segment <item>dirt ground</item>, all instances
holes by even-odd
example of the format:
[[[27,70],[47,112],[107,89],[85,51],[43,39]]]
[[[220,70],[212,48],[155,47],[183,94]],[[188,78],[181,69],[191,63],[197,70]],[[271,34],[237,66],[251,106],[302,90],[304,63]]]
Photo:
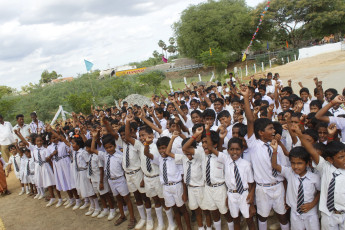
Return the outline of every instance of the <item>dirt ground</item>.
[[[51,208],[45,208],[46,202],[41,200],[39,201],[25,195],[19,196],[20,186],[18,181],[15,177],[12,171],[7,180],[9,188],[12,194],[4,197],[0,197],[0,230],[1,230],[1,218],[7,230],[16,230],[55,229],[59,230],[76,229],[106,229],[115,228],[120,230],[128,228],[126,222],[118,227],[114,227],[113,221],[107,221],[105,218],[101,220],[94,218],[84,216],[85,210],[80,210],[74,211],[70,209],[50,207]],[[324,83],[324,89],[332,87],[341,92],[345,85],[345,51],[340,51],[321,55],[314,57],[289,63],[285,65],[274,68],[266,71],[274,73],[278,72],[285,85],[287,85],[287,80],[292,79],[294,91],[299,90],[298,82],[300,81],[313,92],[314,87],[313,78],[317,77]],[[135,207],[135,214],[138,221],[139,219],[137,209]],[[275,218],[270,218],[269,223],[276,222]],[[222,220],[223,225],[223,229],[228,229],[225,225],[225,220]],[[153,216],[156,223],[155,211],[153,211]],[[195,222],[192,229],[196,229]],[[64,198],[67,195],[63,194]]]

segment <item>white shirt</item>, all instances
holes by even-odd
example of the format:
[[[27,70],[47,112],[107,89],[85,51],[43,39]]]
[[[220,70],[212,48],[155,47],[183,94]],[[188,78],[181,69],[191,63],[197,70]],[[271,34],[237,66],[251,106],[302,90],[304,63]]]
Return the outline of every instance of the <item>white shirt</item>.
[[[278,176],[274,177],[272,174],[272,168],[271,159],[268,152],[268,148],[263,141],[256,139],[254,134],[249,138],[246,134],[245,139],[247,141],[248,149],[248,154],[249,152],[254,174],[254,178],[257,183],[265,183],[263,184],[271,183],[275,183],[279,181],[283,181],[284,179],[278,172]],[[278,152],[277,156],[278,158],[278,164],[283,165],[281,166],[286,166],[286,159],[280,146],[278,146]],[[270,147],[272,151],[273,152],[272,148]]]
[[[69,147],[63,142],[58,142],[56,145],[57,145],[57,149],[58,153],[55,155],[53,155],[55,156],[51,159],[55,161],[56,157],[56,156],[61,158],[62,157],[67,156],[65,155],[69,155],[68,151]],[[47,150],[49,154],[49,156],[55,151],[55,143],[50,144],[47,148]]]
[[[337,129],[340,129],[341,130],[342,142],[345,142],[345,118],[337,117],[330,117],[332,116],[329,117],[330,123],[335,123],[337,127]]]
[[[333,177],[333,172],[334,172],[341,175],[336,176],[335,182],[334,197],[334,201],[335,209],[339,211],[344,211],[345,209],[345,189],[344,191],[345,183],[345,170],[343,169],[338,169],[336,168],[322,157],[320,155],[319,159],[319,163],[315,168],[320,172],[321,178],[321,190],[319,206],[320,211],[324,213],[329,216],[333,214],[328,210],[327,205],[327,198],[329,185]]]
[[[266,95],[265,94],[262,98],[262,100],[264,100],[268,101],[269,104],[274,104],[274,102],[272,98]]]
[[[159,175],[159,169],[158,165],[154,164],[153,165],[152,159],[149,158],[145,156],[144,151],[145,147],[146,146],[142,145],[140,152],[141,168],[143,172],[146,176],[154,176]],[[149,151],[152,155],[157,156],[159,156],[158,148],[157,148],[156,144],[153,143],[149,145]],[[147,163],[146,165],[147,158],[149,159],[151,166],[151,170],[150,173],[147,169]]]
[[[225,181],[228,189],[237,190],[236,181],[234,170],[234,162],[228,153],[220,152],[219,151],[218,160],[220,163],[224,164],[225,168]],[[240,175],[244,190],[249,188],[249,183],[254,183],[253,173],[252,168],[250,162],[247,161],[240,158],[239,159],[235,161],[236,164]]]
[[[32,121],[30,124],[30,129],[32,133],[37,133],[38,128],[41,129],[41,133],[43,133],[45,128],[44,123],[42,121],[38,120],[38,125],[34,122]]]
[[[1,124],[0,122],[0,145],[9,145],[15,142],[14,138],[13,137],[13,131],[11,123],[7,121],[4,121],[4,124]]]
[[[211,154],[210,163],[210,176],[211,184],[225,183],[224,170],[224,164],[218,161],[218,157],[216,156],[217,155]],[[206,177],[206,168],[208,160],[208,155],[205,154],[203,149],[196,149],[196,151],[203,151],[201,152],[203,159],[203,170],[202,170],[204,178],[204,180],[207,184]]]
[[[28,138],[30,135],[30,126],[28,124],[24,124],[21,128],[18,124],[16,124],[13,129],[14,130],[20,130],[20,132],[24,138],[28,139]],[[19,143],[20,139],[16,134],[15,134],[13,134],[15,140],[18,140]]]
[[[340,115],[345,114],[345,110],[340,107],[337,109],[332,108],[328,111],[332,113],[334,117],[336,117]]]
[[[311,102],[308,98],[308,100],[306,103],[305,101],[301,112],[306,115],[310,113],[310,102]]]
[[[287,204],[291,207],[291,209],[297,213],[297,215],[301,215],[297,211],[298,190],[300,183],[299,178],[301,177],[293,171],[291,167],[282,166],[281,175],[286,178],[288,183],[287,185],[286,200]],[[317,174],[310,172],[312,171],[308,171],[302,178],[306,177],[305,178],[302,183],[303,185],[304,200],[304,204],[312,202],[314,199],[316,192],[320,190],[321,185],[320,178]],[[308,212],[303,215],[309,215],[309,214],[313,215],[317,213],[317,205]]]
[[[109,154],[105,152],[98,152],[99,162],[99,167],[103,167],[104,171],[104,174],[107,175],[107,164],[109,157],[110,159],[109,166],[110,174],[110,178],[116,178],[120,177],[124,175],[124,171],[122,167],[122,154],[121,152],[117,150],[114,154]]]
[[[97,154],[89,154],[89,158],[87,172],[87,177],[93,182],[99,182],[100,180],[99,160],[99,159]],[[89,175],[89,169],[91,166],[92,173],[93,174]]]
[[[50,156],[49,155],[49,152],[48,154],[47,149],[42,146],[43,147],[38,147],[35,145],[33,145],[29,143],[29,147],[28,148],[30,149],[32,156],[32,157],[36,163],[40,163],[39,162],[38,158],[39,159],[38,155],[40,155],[42,161],[45,162],[46,162],[46,157]]]
[[[159,165],[160,175],[160,180],[161,184],[165,184],[163,177],[163,165],[165,160],[166,162],[167,174],[168,182],[178,182],[182,181],[181,169],[179,168],[183,165],[177,165],[174,158],[168,157],[164,158],[159,155],[160,156],[155,155],[153,159],[153,163]]]
[[[176,164],[183,164],[184,180],[185,184],[186,182],[187,175],[187,171],[188,169],[190,163],[191,165],[190,184],[192,186],[204,186],[203,174],[201,173],[202,171],[202,162],[203,158],[201,155],[201,151],[195,151],[195,153],[192,160],[189,160],[187,156],[183,154],[176,154],[175,156],[175,160]]]
[[[82,149],[80,149],[74,154],[76,154],[75,156],[77,160],[77,163],[76,161],[79,170],[89,169],[88,168],[89,154],[86,150]]]
[[[19,154],[15,154],[17,155],[11,155],[8,162],[7,161],[7,165],[12,164],[13,164],[13,165],[15,172],[19,173],[20,172],[21,158]]]
[[[125,172],[131,172],[141,168],[140,153],[140,152],[142,145],[139,140],[135,140],[135,141],[134,145],[128,144],[124,142],[123,143],[123,156],[122,165]],[[126,160],[127,146],[129,146],[129,152],[128,150],[129,156],[129,166],[130,167],[126,168]]]

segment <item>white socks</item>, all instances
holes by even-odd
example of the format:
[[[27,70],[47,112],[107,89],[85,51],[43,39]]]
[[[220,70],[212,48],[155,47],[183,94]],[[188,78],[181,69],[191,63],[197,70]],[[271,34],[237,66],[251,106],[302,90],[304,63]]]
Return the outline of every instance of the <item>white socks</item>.
[[[93,199],[90,199],[90,209],[94,209],[95,207],[95,203]]]
[[[262,223],[259,219],[258,221],[258,224],[259,230],[267,230],[267,221],[263,222]]]
[[[76,199],[76,205],[78,205],[82,202],[81,201],[80,199]]]
[[[147,208],[146,211],[146,216],[147,220],[152,220],[151,208]]]
[[[137,206],[140,216],[141,219],[146,221],[146,218],[144,205],[139,205],[141,206]]]
[[[128,211],[128,206],[126,204],[124,207],[123,205],[123,210],[126,211]]]
[[[217,221],[219,222],[213,222],[214,228],[217,230],[221,230],[221,220]]]
[[[212,230],[212,227],[207,227],[206,225],[206,230]]]
[[[90,198],[90,202],[93,202],[94,204],[95,209],[100,210],[101,209],[97,198]]]
[[[234,222],[230,222],[226,223],[228,224],[228,229],[230,230],[234,230]]]
[[[115,209],[110,209],[110,213],[115,213]]]
[[[22,192],[24,192],[25,190],[24,186],[23,188],[22,186]],[[28,192],[28,187],[26,186],[26,192]]]
[[[170,210],[166,210],[167,219],[168,219],[169,226],[174,226],[175,224],[173,215],[172,208],[168,209]]]
[[[280,224],[281,228],[281,230],[289,230],[290,228],[289,223],[288,223],[285,225]]]
[[[164,224],[162,211],[162,207],[158,207],[160,208],[155,208],[157,218],[158,222],[158,226],[163,226]]]

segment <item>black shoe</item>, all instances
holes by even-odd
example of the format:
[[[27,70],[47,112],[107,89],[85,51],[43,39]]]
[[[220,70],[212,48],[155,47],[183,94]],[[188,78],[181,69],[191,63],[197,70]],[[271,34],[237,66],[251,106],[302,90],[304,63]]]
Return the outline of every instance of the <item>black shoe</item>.
[[[192,210],[191,221],[194,222],[196,221],[196,215],[194,210]]]

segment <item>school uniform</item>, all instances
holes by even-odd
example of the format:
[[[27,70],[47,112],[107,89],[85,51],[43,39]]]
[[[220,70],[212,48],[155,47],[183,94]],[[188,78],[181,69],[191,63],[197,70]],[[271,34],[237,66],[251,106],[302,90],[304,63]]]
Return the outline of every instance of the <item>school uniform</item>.
[[[340,107],[336,109],[332,108],[329,110],[333,115],[335,117],[339,117],[337,116],[345,114],[345,110],[342,108]]]
[[[125,175],[127,182],[129,192],[133,192],[138,191],[141,193],[145,193],[145,188],[140,186],[141,182],[143,178],[143,173],[141,169],[140,152],[141,147],[142,149],[142,144],[140,141],[136,140],[135,141],[134,145],[128,144],[124,142],[123,145],[123,154],[122,165],[124,172],[125,170]]]
[[[318,175],[309,171],[302,177],[301,177],[293,171],[291,167],[286,167],[282,166],[281,174],[285,177],[288,183],[287,185],[286,200],[287,205],[291,208],[291,215],[290,217],[291,229],[298,230],[315,230],[320,229],[320,227],[317,209],[317,205],[310,210],[309,212],[305,213],[302,212],[299,207],[304,204],[312,202],[314,200],[316,192],[320,190],[320,184],[321,186],[320,178]]]
[[[319,160],[319,164],[315,168],[320,172],[321,176],[321,190],[319,206],[322,215],[321,222],[322,229],[333,230],[345,230],[345,189],[344,191],[345,183],[345,169],[336,168],[322,157],[320,155]]]
[[[26,184],[31,183],[28,176],[27,171],[26,172],[27,168],[28,158],[23,158],[21,159],[20,170],[20,177],[21,183]],[[34,164],[33,158],[31,158],[33,163],[33,169],[35,166],[35,162]]]
[[[345,118],[339,117],[333,117],[331,116],[329,117],[330,123],[335,123],[337,127],[337,129],[340,129],[341,131],[341,141],[344,142],[345,142]]]
[[[9,167],[8,165],[11,164],[13,165],[13,168],[16,178],[20,180],[20,172],[21,158],[19,154],[18,153],[14,155],[11,155],[8,162],[7,161],[7,167]]]
[[[42,147],[38,147],[30,144],[29,147],[35,162],[35,177],[34,175],[35,181],[35,185],[39,188],[47,188],[47,187],[55,185],[55,180],[54,176],[53,171],[50,165],[46,160],[46,159],[49,155],[46,148]]]
[[[23,137],[27,139],[30,135],[30,125],[26,124],[22,124],[24,125],[21,127],[17,124],[13,127],[13,130],[20,130],[20,132]],[[13,136],[16,141],[17,139],[19,143],[20,139],[14,132]]]
[[[30,124],[30,129],[31,133],[34,133],[39,134],[38,131],[38,129],[40,129],[40,133],[43,133],[45,129],[45,126],[43,122],[39,120],[38,121],[37,125],[36,123],[32,121]]]
[[[249,183],[254,183],[253,173],[252,168],[250,162],[247,161],[241,158],[235,161],[233,161],[228,153],[223,152],[219,152],[218,159],[219,162],[224,164],[225,177],[225,181],[227,186],[228,206],[230,210],[230,213],[233,218],[237,218],[239,216],[239,212],[241,212],[244,218],[249,218],[249,209],[250,205],[247,203],[247,199],[249,192]]]
[[[71,145],[70,148],[68,152],[69,152],[70,156],[70,173],[71,171],[70,177],[71,187],[74,189],[76,189],[76,183],[77,173],[75,161],[75,153],[76,153],[73,149]]]
[[[79,149],[78,151],[74,151],[74,160],[77,173],[76,176],[76,187],[79,194],[83,197],[89,197],[95,195],[92,184],[91,183],[89,179],[87,178],[88,168],[89,155],[87,151],[83,149]]]
[[[122,161],[123,155],[121,151],[117,150],[114,154],[109,154],[105,152],[100,152],[98,153],[99,159],[99,167],[102,167],[104,170],[104,174],[107,180],[104,181],[104,184],[108,182],[110,188],[114,196],[120,195],[122,196],[126,196],[130,193],[128,188],[126,179],[124,175],[125,173],[122,167]]]
[[[105,183],[104,184],[104,189],[102,190],[99,189],[100,179],[99,159],[98,155],[96,154],[89,154],[89,159],[88,163],[87,176],[91,181],[95,193],[102,195],[103,195],[109,192],[110,191],[106,176],[104,175],[103,181],[107,182]]]
[[[59,191],[66,191],[71,190],[75,187],[71,180],[71,165],[70,156],[68,152],[68,146],[63,142],[58,142],[57,144],[53,143],[47,147],[47,150],[50,156],[56,150],[57,150],[57,154],[53,156],[52,160],[54,172],[54,176],[56,184],[56,189]]]
[[[178,166],[173,158],[169,157],[164,158],[159,155],[154,155],[153,163],[159,166],[159,174],[160,182],[163,186],[163,194],[165,202],[166,207],[172,207],[176,205],[177,207],[181,207],[184,203],[182,199],[183,192],[183,188],[181,170]]]
[[[154,164],[151,159],[146,156],[145,157],[144,151],[145,147],[143,144],[140,152],[141,168],[144,174],[144,182],[146,194],[147,197],[151,198],[157,196],[160,198],[163,198],[163,187],[161,183],[160,182],[159,173],[159,169],[158,165]],[[149,151],[152,155],[157,156],[159,156],[158,148],[157,148],[156,144],[153,143],[149,145]]]
[[[201,155],[203,151],[195,151],[195,153],[190,161],[186,155],[179,154],[175,154],[175,160],[176,164],[183,164],[184,183],[186,184],[188,191],[188,201],[190,210],[194,210],[202,207],[202,203],[204,194],[204,188],[205,184],[203,179],[202,168],[202,162],[203,158]]]
[[[224,172],[224,164],[218,161],[217,155],[211,154],[206,155],[202,149],[196,149],[196,151],[202,151],[200,154],[202,155],[203,159],[202,171],[205,183],[204,196],[202,207],[206,210],[214,211],[218,209],[221,214],[226,214],[228,210],[226,206],[227,190],[225,183]]]
[[[27,180],[26,183],[29,183],[34,184],[34,177],[35,163],[33,159],[34,158],[28,158],[24,161],[25,163],[24,176],[26,179]]]
[[[269,143],[265,143],[259,139],[256,139],[254,133],[249,139],[246,134],[245,139],[247,143],[253,170],[254,174],[254,179],[256,183],[256,193],[255,193],[257,209],[258,214],[264,217],[268,217],[271,210],[273,208],[275,212],[282,215],[286,212],[284,199],[285,195],[285,190],[283,184],[284,178],[277,171],[272,168],[271,159],[273,152],[272,147],[269,146]],[[279,165],[286,166],[286,158],[280,146],[278,147],[277,161]]]

